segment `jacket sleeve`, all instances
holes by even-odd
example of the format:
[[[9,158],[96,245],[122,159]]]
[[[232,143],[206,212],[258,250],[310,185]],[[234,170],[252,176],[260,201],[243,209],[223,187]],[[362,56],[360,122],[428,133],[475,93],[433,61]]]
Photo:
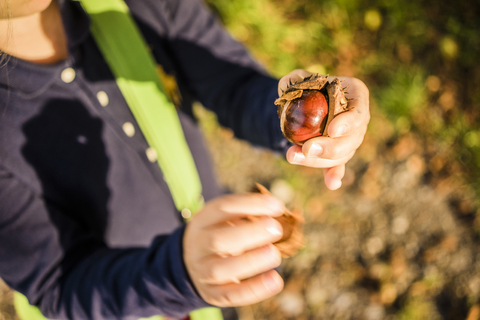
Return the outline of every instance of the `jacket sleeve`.
[[[57,319],[128,319],[161,314],[181,318],[190,311],[207,305],[195,292],[184,266],[182,256],[182,238],[184,227],[181,227],[169,236],[157,236],[148,248],[109,249],[101,240],[87,234],[81,235],[82,227],[69,220],[54,204],[50,204],[30,190],[27,186],[6,170],[0,167],[0,245],[0,273],[7,284],[27,296],[31,304],[38,305],[46,317]]]
[[[171,5],[169,18],[170,22],[169,42],[171,46],[172,54],[189,87],[204,106],[212,110],[216,113],[221,124],[232,129],[238,138],[247,140],[253,144],[279,151],[285,151],[288,143],[281,133],[277,111],[274,101],[278,97],[277,88],[278,80],[268,75],[264,69],[252,58],[244,46],[233,39],[223,27],[214,14],[204,6],[203,2],[196,0],[174,0]]]

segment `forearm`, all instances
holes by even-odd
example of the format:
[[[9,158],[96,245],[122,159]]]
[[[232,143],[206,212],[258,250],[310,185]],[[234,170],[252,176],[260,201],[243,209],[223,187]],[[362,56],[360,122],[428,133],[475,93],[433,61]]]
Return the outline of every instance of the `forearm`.
[[[222,81],[209,84],[205,83],[201,86],[212,86],[201,91],[210,93],[203,96],[202,103],[208,108],[212,110],[216,113],[220,124],[232,129],[236,137],[242,139],[246,140],[253,144],[279,151],[286,151],[287,143],[281,132],[276,107],[273,103],[277,96],[277,80],[261,74],[256,73],[254,70],[239,70],[237,75],[231,73],[224,76]],[[233,65],[230,69],[236,71]],[[215,86],[221,86],[216,89]]]
[[[168,45],[180,76],[198,100],[206,107],[216,113],[221,124],[232,129],[236,136],[257,145],[277,150],[286,151],[286,142],[281,133],[277,111],[274,101],[278,97],[277,88],[278,80],[268,75],[259,63],[254,60],[244,46],[232,38],[215,17],[200,1],[194,0],[175,1],[170,22],[173,30],[169,36]]]

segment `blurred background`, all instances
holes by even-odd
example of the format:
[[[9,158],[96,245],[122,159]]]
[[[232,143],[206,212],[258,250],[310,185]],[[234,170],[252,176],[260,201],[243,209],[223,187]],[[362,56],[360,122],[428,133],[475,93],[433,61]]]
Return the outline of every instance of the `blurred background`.
[[[197,111],[208,139],[221,182],[231,190],[239,192],[251,191],[255,181],[262,183],[291,206],[303,209],[306,217],[305,227],[306,247],[295,257],[284,261],[281,271],[286,283],[284,292],[268,301],[241,309],[241,320],[290,319],[433,320],[437,319],[474,320],[480,319],[480,101],[480,1],[313,0],[206,0],[234,37],[245,44],[251,52],[273,75],[280,77],[297,68],[333,75],[354,76],[363,80],[370,88],[372,117],[365,141],[347,167],[343,188],[332,192],[323,185],[323,171],[289,165],[284,159],[235,139],[230,131],[219,127],[214,116],[198,106]]]
[[[372,117],[365,141],[347,167],[343,188],[332,192],[324,186],[322,171],[290,165],[282,158],[235,139],[231,131],[219,127],[214,115],[197,105],[196,112],[209,143],[220,181],[227,188],[236,192],[252,191],[255,182],[260,182],[290,206],[302,209],[307,217],[305,226],[306,246],[296,257],[284,261],[281,271],[286,283],[283,293],[257,305],[239,308],[241,320],[281,319],[442,320],[475,320],[480,319],[480,120],[480,35],[480,1],[468,0],[456,1],[320,0],[206,0],[235,38],[244,43],[269,72],[279,78],[297,67],[325,74],[358,77],[370,88]],[[0,283],[0,320],[15,319],[9,289]]]

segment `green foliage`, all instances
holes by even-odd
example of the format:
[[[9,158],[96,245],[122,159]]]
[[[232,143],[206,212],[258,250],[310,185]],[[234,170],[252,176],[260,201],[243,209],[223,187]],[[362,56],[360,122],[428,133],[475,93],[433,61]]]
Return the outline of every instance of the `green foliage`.
[[[436,310],[434,306],[427,300],[420,297],[415,297],[409,299],[402,310],[400,311],[398,319],[401,320],[422,320],[427,319],[432,320],[441,319],[440,315],[435,312]]]
[[[386,82],[390,84],[387,86],[381,86],[371,91],[379,107],[390,117],[392,121],[397,122],[399,118],[402,118],[408,122],[414,112],[419,112],[424,109],[426,101],[426,92],[424,83],[425,81],[422,73],[413,69],[399,68],[388,75]]]

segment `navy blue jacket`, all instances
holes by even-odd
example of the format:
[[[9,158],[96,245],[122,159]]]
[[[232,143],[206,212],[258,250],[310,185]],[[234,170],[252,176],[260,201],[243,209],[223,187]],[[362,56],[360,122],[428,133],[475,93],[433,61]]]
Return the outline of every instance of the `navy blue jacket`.
[[[59,319],[133,319],[159,314],[180,318],[190,311],[208,305],[197,294],[187,274],[182,259],[182,239],[184,226],[154,158],[145,154],[148,146],[89,32],[89,20],[77,2],[59,0],[68,41],[69,58],[55,65],[37,65],[11,57],[0,69],[0,276],[13,288],[26,295],[31,303],[39,306],[47,317]],[[257,145],[280,151],[285,150],[286,145],[279,128],[274,101],[277,96],[277,80],[267,75],[249,55],[243,46],[233,40],[199,0],[126,0],[157,61],[167,75],[175,77],[181,97],[179,116],[200,175],[206,201],[220,194],[201,134],[192,115],[192,101],[196,100],[217,114],[220,123],[232,129],[236,136]]]

